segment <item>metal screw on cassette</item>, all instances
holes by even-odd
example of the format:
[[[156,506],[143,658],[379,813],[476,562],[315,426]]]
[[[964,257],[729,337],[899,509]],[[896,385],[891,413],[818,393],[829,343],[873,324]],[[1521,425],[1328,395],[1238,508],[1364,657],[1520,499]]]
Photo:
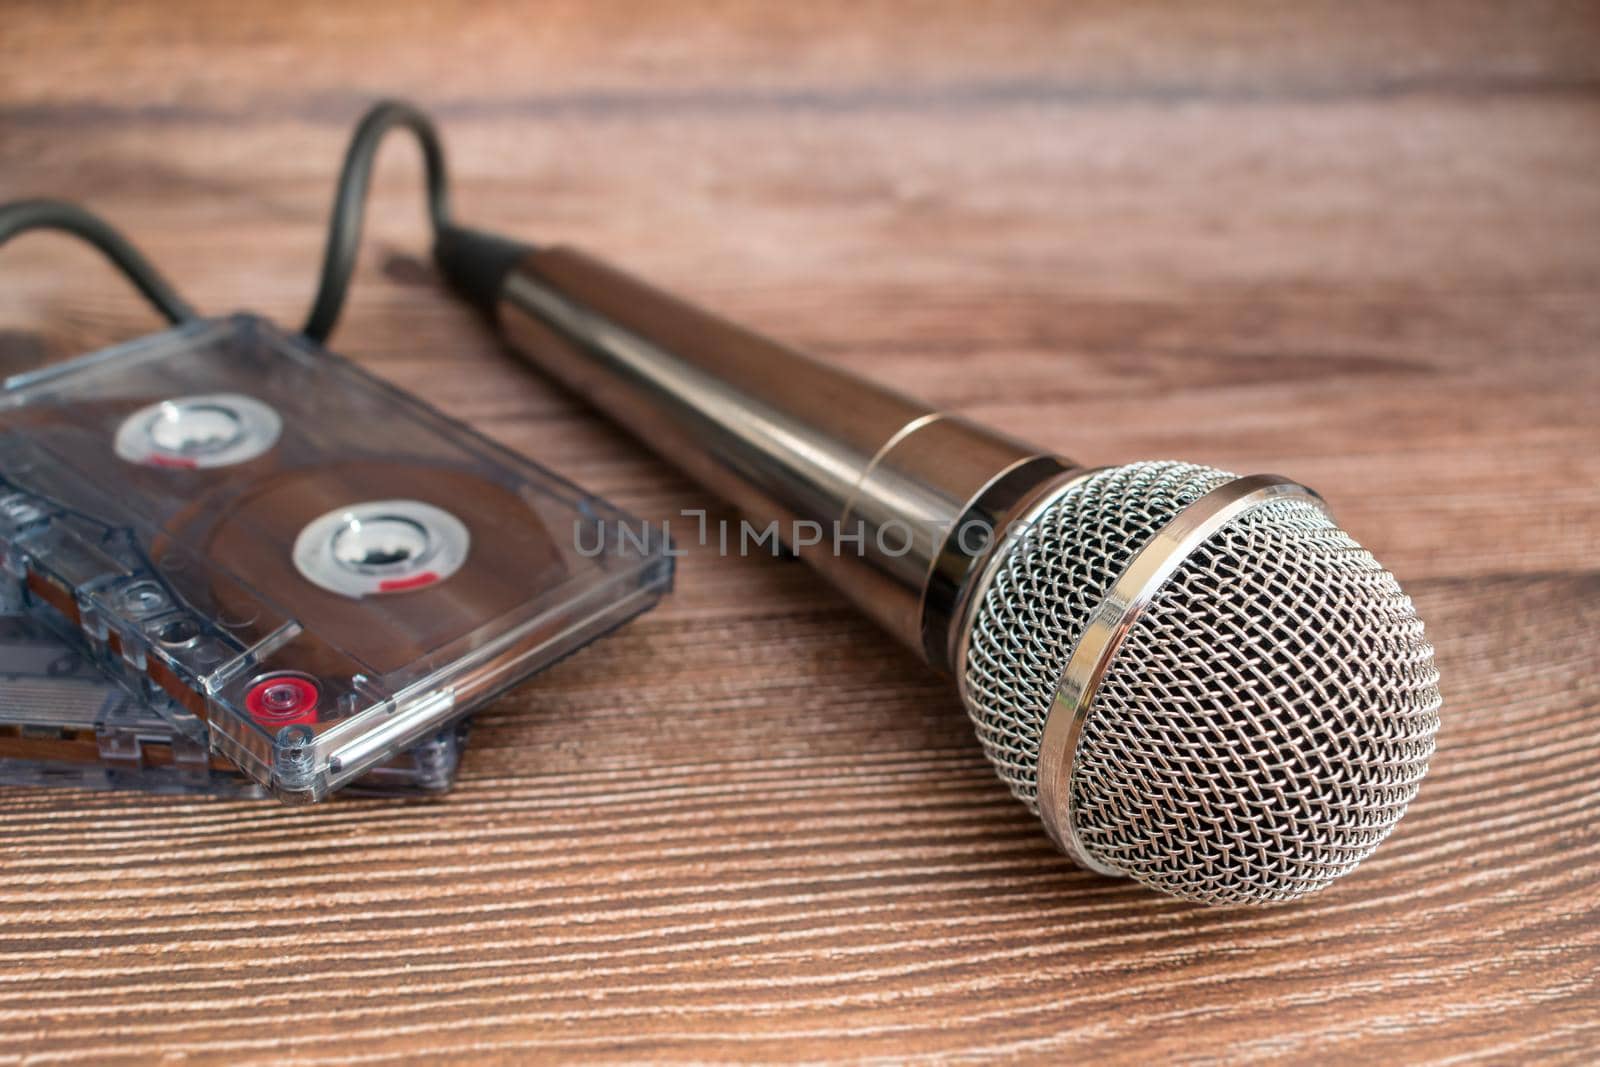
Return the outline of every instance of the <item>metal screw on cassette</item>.
[[[296,724],[283,727],[274,737],[275,756],[272,774],[276,791],[286,800],[300,800],[311,799],[311,785],[314,775],[312,761],[315,733],[308,726]]]
[[[292,762],[303,761],[309,754],[306,747],[314,740],[314,732],[304,725],[285,726],[275,737],[279,759]]]
[[[456,572],[467,558],[472,538],[462,521],[440,507],[413,500],[367,501],[331,511],[307,524],[296,539],[292,557],[301,574],[319,587],[352,598],[410,591],[434,585]]]
[[[117,432],[114,445],[118,457],[143,465],[184,469],[198,469],[231,466],[256,458],[272,448],[281,433],[282,419],[272,407],[246,395],[222,393],[173,398],[145,407],[124,420]]]

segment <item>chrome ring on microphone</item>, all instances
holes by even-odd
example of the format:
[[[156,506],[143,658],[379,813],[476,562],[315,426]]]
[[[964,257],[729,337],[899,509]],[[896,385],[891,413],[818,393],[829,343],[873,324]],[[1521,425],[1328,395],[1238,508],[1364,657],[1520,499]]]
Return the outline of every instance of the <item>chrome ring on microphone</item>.
[[[1121,876],[1125,873],[1097,861],[1080,844],[1073,819],[1071,781],[1076,770],[1078,742],[1097,688],[1121,643],[1170,576],[1196,548],[1243,513],[1270,501],[1289,498],[1303,500],[1327,510],[1323,499],[1311,489],[1278,475],[1254,475],[1234,480],[1202,496],[1171,519],[1133,558],[1094,612],[1074,646],[1041,733],[1037,780],[1038,812],[1049,835],[1068,856],[1083,867],[1106,875]]]
[[[958,691],[964,702],[968,700],[966,672],[961,667],[967,660],[977,613],[982,604],[985,592],[992,584],[1015,546],[1041,518],[1067,494],[1073,491],[1086,479],[1102,471],[1104,467],[1075,467],[1066,460],[1059,460],[1065,472],[1037,483],[1018,500],[1014,500],[994,524],[994,539],[972,573],[962,581],[954,609],[943,613],[960,622],[959,626],[946,624],[947,661],[929,660],[937,664],[943,662],[956,678]]]

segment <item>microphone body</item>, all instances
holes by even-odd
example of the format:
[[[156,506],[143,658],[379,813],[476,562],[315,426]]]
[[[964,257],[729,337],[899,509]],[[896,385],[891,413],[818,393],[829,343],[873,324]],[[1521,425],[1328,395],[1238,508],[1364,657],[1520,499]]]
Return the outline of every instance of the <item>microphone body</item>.
[[[736,507],[750,524],[790,531],[791,548],[933,667],[951,675],[995,772],[1077,864],[1188,899],[1221,905],[1286,900],[1320,889],[1356,866],[1388,835],[1414,797],[1434,749],[1440,701],[1432,653],[1410,600],[1375,559],[1332,522],[1320,497],[1289,479],[1166,461],[1088,469],[810,358],[680,301],[572,249],[531,247],[451,226],[440,233],[434,257],[450,282],[496,322],[516,354],[574,391]]]
[[[944,673],[953,671],[952,633],[973,568],[990,545],[990,535],[1043,489],[1078,471],[1067,461],[829,366],[678,300],[574,250],[554,248],[529,252],[504,278],[495,313],[514,351],[600,409],[725,500],[755,526],[816,533],[790,546],[871,617]]]

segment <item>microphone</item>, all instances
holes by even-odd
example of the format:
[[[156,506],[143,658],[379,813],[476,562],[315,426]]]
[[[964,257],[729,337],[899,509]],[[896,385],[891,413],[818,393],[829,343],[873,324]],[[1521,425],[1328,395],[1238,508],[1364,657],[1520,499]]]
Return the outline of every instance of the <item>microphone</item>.
[[[1193,901],[1232,905],[1289,900],[1324,887],[1368,857],[1403,815],[1429,765],[1439,721],[1438,672],[1415,609],[1392,575],[1332,521],[1320,496],[1285,477],[1246,476],[1181,462],[1140,462],[1090,469],[867,382],[688,305],[571,248],[531,246],[452,226],[439,233],[434,256],[448,281],[496,322],[515,352],[604,412],[737,508],[750,522],[836,531],[813,546],[791,534],[794,548],[860,608],[954,681],[988,758],[1011,792],[1039,817],[1051,838],[1078,865]]]

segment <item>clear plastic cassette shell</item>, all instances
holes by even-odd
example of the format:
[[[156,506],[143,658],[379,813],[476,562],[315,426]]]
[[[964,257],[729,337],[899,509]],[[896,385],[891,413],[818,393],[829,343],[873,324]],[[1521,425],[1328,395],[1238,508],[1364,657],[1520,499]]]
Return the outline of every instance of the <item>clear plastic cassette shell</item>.
[[[284,801],[318,801],[556,660],[652,606],[670,588],[673,562],[663,534],[333,355],[250,315],[192,324],[11,380],[0,398],[0,560],[9,595],[52,625],[69,629],[109,673],[146,699],[170,699],[205,724],[210,746]]]
[[[131,790],[168,794],[202,794],[234,798],[266,797],[265,788],[209,749],[206,724],[170,699],[140,700],[105,676],[89,657],[32,615],[0,613],[0,784]],[[464,720],[443,729],[363,775],[342,791],[344,795],[385,796],[429,795],[447,792],[454,782],[468,733]]]

